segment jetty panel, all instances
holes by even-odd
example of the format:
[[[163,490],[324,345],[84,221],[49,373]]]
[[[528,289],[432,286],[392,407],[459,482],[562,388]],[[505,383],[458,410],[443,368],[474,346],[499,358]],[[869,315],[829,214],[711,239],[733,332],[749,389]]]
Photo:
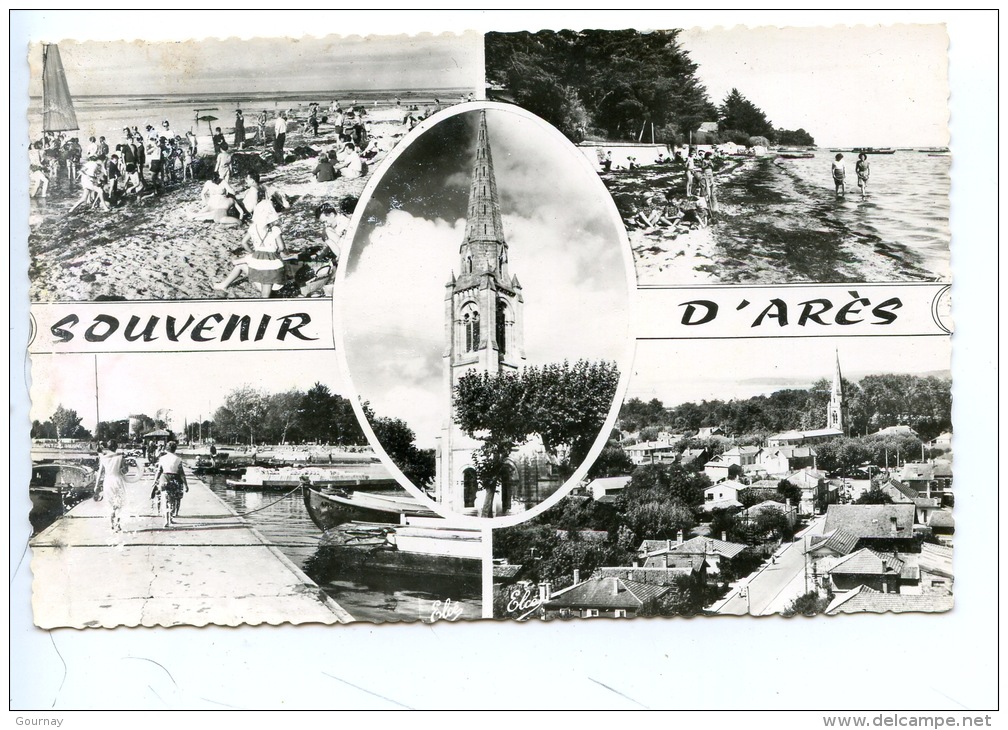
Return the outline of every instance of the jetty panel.
[[[85,500],[31,540],[34,620],[39,628],[88,627],[316,623],[329,624],[353,622],[352,617],[196,477],[188,475],[189,491],[184,497],[176,524],[166,529],[150,503],[150,481],[143,479],[128,486],[121,534],[112,532],[106,503]]]

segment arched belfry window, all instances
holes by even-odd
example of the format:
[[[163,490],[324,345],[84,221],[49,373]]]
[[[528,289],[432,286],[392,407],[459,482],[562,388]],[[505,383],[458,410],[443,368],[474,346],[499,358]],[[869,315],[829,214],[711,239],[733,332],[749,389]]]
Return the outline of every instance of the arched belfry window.
[[[479,348],[480,332],[480,319],[478,311],[471,305],[467,305],[463,313],[462,320],[462,346],[464,352],[474,352]]]
[[[502,300],[498,300],[496,308],[496,330],[495,334],[496,338],[497,348],[500,354],[504,354],[508,351],[509,345],[509,333],[511,324],[509,320],[509,310],[507,304]]]
[[[473,269],[473,261],[471,256],[467,256],[466,263],[467,274],[468,273],[472,273]]]

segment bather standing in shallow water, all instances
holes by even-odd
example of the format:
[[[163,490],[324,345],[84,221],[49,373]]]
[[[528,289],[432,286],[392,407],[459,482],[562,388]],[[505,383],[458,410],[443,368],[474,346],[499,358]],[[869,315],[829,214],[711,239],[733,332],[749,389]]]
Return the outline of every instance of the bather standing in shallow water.
[[[862,200],[866,199],[867,195],[867,185],[870,173],[870,169],[866,153],[862,152],[858,155],[858,160],[855,166],[855,170],[857,177],[858,187],[861,193]]]

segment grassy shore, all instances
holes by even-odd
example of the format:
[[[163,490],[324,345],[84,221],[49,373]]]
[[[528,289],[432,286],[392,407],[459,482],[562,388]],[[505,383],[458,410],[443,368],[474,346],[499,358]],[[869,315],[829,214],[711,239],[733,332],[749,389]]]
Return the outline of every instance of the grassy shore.
[[[104,298],[145,299],[201,299],[227,296],[212,289],[213,282],[224,279],[237,257],[244,255],[239,243],[246,229],[244,225],[230,227],[190,219],[200,207],[201,180],[180,184],[142,202],[131,202],[110,212],[79,209],[73,213],[67,212],[77,199],[78,189],[61,194],[51,187],[49,199],[32,199],[29,215],[29,271],[32,301],[94,300]],[[407,131],[402,122],[402,111],[393,107],[369,111],[370,131],[382,151],[363,178],[319,183],[311,175],[317,160],[307,157],[276,167],[272,162],[272,148],[251,148],[235,153],[246,164],[260,167],[263,184],[288,196],[294,203],[280,215],[288,250],[296,251],[323,244],[322,226],[314,219],[314,210],[323,200],[337,201],[345,195],[358,196],[379,162]],[[293,125],[287,135],[286,153],[305,146],[318,150],[331,148],[339,141],[332,127],[326,124],[317,138]],[[256,296],[250,285],[241,283],[232,290],[230,296]],[[232,179],[232,185],[240,194],[244,189],[244,180]]]

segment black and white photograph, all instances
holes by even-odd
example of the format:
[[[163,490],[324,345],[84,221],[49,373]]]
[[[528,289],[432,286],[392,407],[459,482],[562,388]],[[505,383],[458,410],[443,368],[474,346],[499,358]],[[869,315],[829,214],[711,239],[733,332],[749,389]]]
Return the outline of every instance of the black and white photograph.
[[[615,416],[617,394],[631,349],[629,300],[633,281],[625,237],[606,191],[578,152],[547,124],[514,108],[495,105],[437,117],[390,162],[362,211],[336,308],[349,374],[360,401],[395,420],[392,424],[365,413],[380,446],[409,481],[448,513],[486,518],[516,516],[550,499],[602,447],[605,423]]]
[[[590,158],[615,201],[628,230],[640,285],[662,286],[816,282],[949,281],[950,158],[946,29],[937,24],[815,28],[727,27],[700,29],[486,33],[487,98],[521,105],[555,125]]]
[[[494,616],[525,619],[716,615],[784,616],[871,612],[944,612],[953,607],[952,545],[954,541],[950,353],[946,340],[896,338],[868,348],[849,339],[796,342],[785,351],[774,341],[649,343],[638,348],[635,372],[613,436],[589,475],[570,496],[530,522],[494,531]],[[729,377],[718,365],[734,350],[743,351]],[[691,362],[689,375],[662,365],[671,362]]]
[[[32,437],[31,536],[34,618],[40,627],[94,627],[427,621],[480,618],[484,535],[478,530],[452,527],[402,489],[370,448],[348,400],[336,388],[334,352],[270,353],[271,368],[264,368],[261,353],[78,355],[35,356]],[[165,369],[201,372],[195,379],[164,378]]]
[[[230,713],[237,710],[576,709],[586,714],[598,709],[671,709],[685,725],[773,727],[989,727],[997,695],[998,536],[996,383],[997,13],[932,10],[139,10],[10,12],[10,707],[14,725],[76,727],[74,710],[178,710]],[[116,728],[136,718],[109,712],[84,719]]]
[[[30,272],[32,301],[245,298],[329,296],[353,207],[369,177],[400,139],[422,119],[448,106],[473,99],[482,78],[480,35],[472,33],[417,36],[412,38],[313,37],[294,42],[283,38],[170,43],[86,42],[36,43],[29,49]]]

